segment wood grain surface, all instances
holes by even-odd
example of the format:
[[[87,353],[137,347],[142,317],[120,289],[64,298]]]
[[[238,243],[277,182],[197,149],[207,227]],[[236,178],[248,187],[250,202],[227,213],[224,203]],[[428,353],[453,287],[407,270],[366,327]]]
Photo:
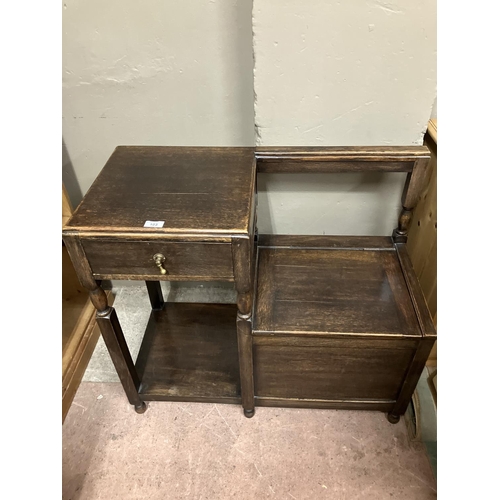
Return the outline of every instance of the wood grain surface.
[[[257,169],[261,173],[282,173],[307,172],[311,173],[384,171],[389,172],[411,172],[416,160],[430,156],[427,148],[420,146],[397,147],[278,147],[260,146],[256,148]]]
[[[371,250],[355,251],[336,249],[328,250],[272,248],[260,247],[254,327],[254,332],[294,332],[332,334],[342,333],[346,334],[357,333],[377,335],[420,336],[420,331],[396,252]]]
[[[274,235],[260,235],[259,239],[253,336],[255,406],[276,406],[376,410],[386,411],[391,422],[395,423],[406,410],[435,338],[430,323],[430,317],[404,244],[392,242],[391,238],[372,237]]]
[[[292,247],[317,249],[326,248],[359,249],[375,249],[380,250],[385,249],[394,250],[393,242],[391,237],[377,236],[345,236],[323,235],[294,235],[272,234],[259,234],[258,244],[263,247]]]
[[[435,326],[437,326],[437,120],[429,120],[428,130],[425,136],[425,143],[431,151],[431,159],[423,189],[414,211],[412,222],[408,231],[407,249],[431,315]],[[436,344],[429,357],[428,364],[437,364]]]
[[[269,338],[265,345],[258,344],[254,345],[255,377],[255,392],[257,397],[333,400],[345,399],[352,400],[366,399],[373,400],[396,400],[405,374],[414,356],[415,342],[407,342],[403,339],[384,344],[375,339],[368,340],[364,339],[328,339],[320,345],[307,340],[299,339],[291,346],[286,344],[286,338]]]
[[[236,304],[226,304],[167,303],[162,311],[152,311],[136,364],[137,371],[142,381],[140,391],[141,398],[146,400],[199,401],[229,403],[237,403],[241,402],[236,325]]]
[[[233,262],[231,245],[227,243],[175,242],[156,240],[152,241],[101,239],[83,239],[82,245],[95,277],[99,279],[112,278],[118,276],[130,279],[140,279],[144,280],[152,278],[166,280],[206,280],[211,279],[229,281],[233,281]],[[167,270],[167,275],[162,275],[153,258],[156,253],[160,253],[166,258],[163,267]]]
[[[63,236],[82,284],[89,290],[105,340],[128,397],[139,413],[145,411],[144,400],[196,401],[242,403],[246,417],[252,417],[255,405],[301,406],[323,408],[376,409],[389,412],[390,421],[395,423],[406,409],[435,338],[435,330],[404,243],[412,212],[426,180],[430,155],[428,147],[288,147],[222,148],[121,146],[116,149],[65,228]],[[365,171],[409,172],[402,198],[403,210],[393,237],[259,235],[256,226],[256,170],[263,172],[324,172]],[[114,309],[107,304],[99,279],[145,279],[153,309],[136,365],[132,364]],[[158,280],[217,279],[236,282],[237,305],[163,303]],[[155,253],[164,254],[167,274],[161,275],[152,258]],[[161,228],[143,228],[146,220],[165,222]]]
[[[255,178],[255,167],[254,148],[166,147],[142,146],[119,146],[115,150],[67,224],[67,229],[115,232],[120,230],[159,234],[171,232],[234,233],[248,233]],[[142,227],[148,221],[164,221],[164,227],[151,229]]]

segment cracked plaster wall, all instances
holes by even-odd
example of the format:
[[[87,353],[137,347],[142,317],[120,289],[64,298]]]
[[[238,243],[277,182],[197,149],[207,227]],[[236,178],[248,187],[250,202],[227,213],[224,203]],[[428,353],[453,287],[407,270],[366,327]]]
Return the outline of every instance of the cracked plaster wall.
[[[409,0],[367,0],[352,2],[321,0],[289,0],[285,2],[253,0],[255,122],[257,145],[317,145],[321,146],[376,145],[421,145],[436,96],[436,0],[413,1]],[[389,235],[396,226],[405,174],[327,174],[294,175],[275,174],[259,176],[259,229],[261,233],[346,234]]]
[[[66,0],[63,4],[63,178],[74,206],[79,202],[116,146],[122,144],[161,145],[214,145],[221,146],[254,145],[251,8],[252,0],[183,0],[149,0],[142,2],[127,0]]]

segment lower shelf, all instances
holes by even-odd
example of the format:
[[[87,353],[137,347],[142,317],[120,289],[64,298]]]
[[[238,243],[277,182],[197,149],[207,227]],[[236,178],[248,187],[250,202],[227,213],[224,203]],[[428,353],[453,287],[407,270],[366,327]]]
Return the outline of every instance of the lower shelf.
[[[159,311],[152,311],[137,360],[136,367],[142,383],[139,392],[144,401],[192,401],[222,403],[240,403],[241,399],[236,326],[237,308],[235,304],[214,304],[166,303],[164,309]]]

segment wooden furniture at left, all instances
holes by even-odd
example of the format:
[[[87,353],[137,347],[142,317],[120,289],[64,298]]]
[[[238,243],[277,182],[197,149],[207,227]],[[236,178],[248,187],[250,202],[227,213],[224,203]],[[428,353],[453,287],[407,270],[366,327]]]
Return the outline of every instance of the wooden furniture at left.
[[[97,311],[97,322],[129,401],[139,414],[146,410],[146,401],[200,401],[220,403],[241,403],[247,418],[254,414],[251,330],[253,281],[256,165],[253,148],[162,147],[118,146],[63,230],[63,238],[82,285],[86,288]],[[146,283],[152,310],[137,360],[133,362],[116,313],[99,284],[102,279],[142,280]],[[164,302],[159,281],[223,281],[234,282],[237,293],[237,304],[189,304]]]
[[[95,318],[95,309],[90,300],[86,291],[79,282],[75,271],[68,254],[67,248],[62,244],[62,420],[63,423],[83,376],[100,334]],[[62,220],[63,226],[71,216],[72,208],[66,191],[63,184],[62,193]],[[108,300],[112,302],[113,296],[108,292]]]

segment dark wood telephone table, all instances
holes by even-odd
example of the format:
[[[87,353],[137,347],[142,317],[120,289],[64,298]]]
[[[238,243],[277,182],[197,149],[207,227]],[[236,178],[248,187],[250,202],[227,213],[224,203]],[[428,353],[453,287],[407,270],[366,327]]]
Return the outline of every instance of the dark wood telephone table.
[[[138,412],[146,411],[145,401],[192,401],[242,404],[245,416],[254,416],[255,405],[374,410],[387,412],[390,422],[397,422],[406,409],[437,335],[406,249],[408,227],[425,178],[430,154],[426,147],[378,147],[314,148],[302,147],[218,148],[121,146],[117,147],[63,231],[63,237],[82,285],[86,287],[97,310],[97,322],[129,400]],[[256,226],[256,172],[347,172],[352,171],[407,172],[398,226],[391,236],[335,236],[257,235]],[[152,311],[137,360],[133,363],[114,309],[109,306],[99,282],[103,279],[146,280]],[[237,304],[210,304],[164,303],[159,282],[163,280],[219,280],[235,282]]]
[[[130,403],[140,413],[146,410],[145,401],[200,401],[242,404],[247,417],[254,415],[251,339],[251,316],[253,283],[256,161],[253,148],[204,148],[119,146],[114,152],[65,227],[63,237],[80,280],[87,289],[97,310],[97,319],[101,332]],[[153,309],[135,366],[128,349],[115,311],[108,303],[99,282],[104,279],[145,280]],[[161,280],[180,281],[234,281],[237,292],[237,304],[206,304],[164,303],[160,285]]]

